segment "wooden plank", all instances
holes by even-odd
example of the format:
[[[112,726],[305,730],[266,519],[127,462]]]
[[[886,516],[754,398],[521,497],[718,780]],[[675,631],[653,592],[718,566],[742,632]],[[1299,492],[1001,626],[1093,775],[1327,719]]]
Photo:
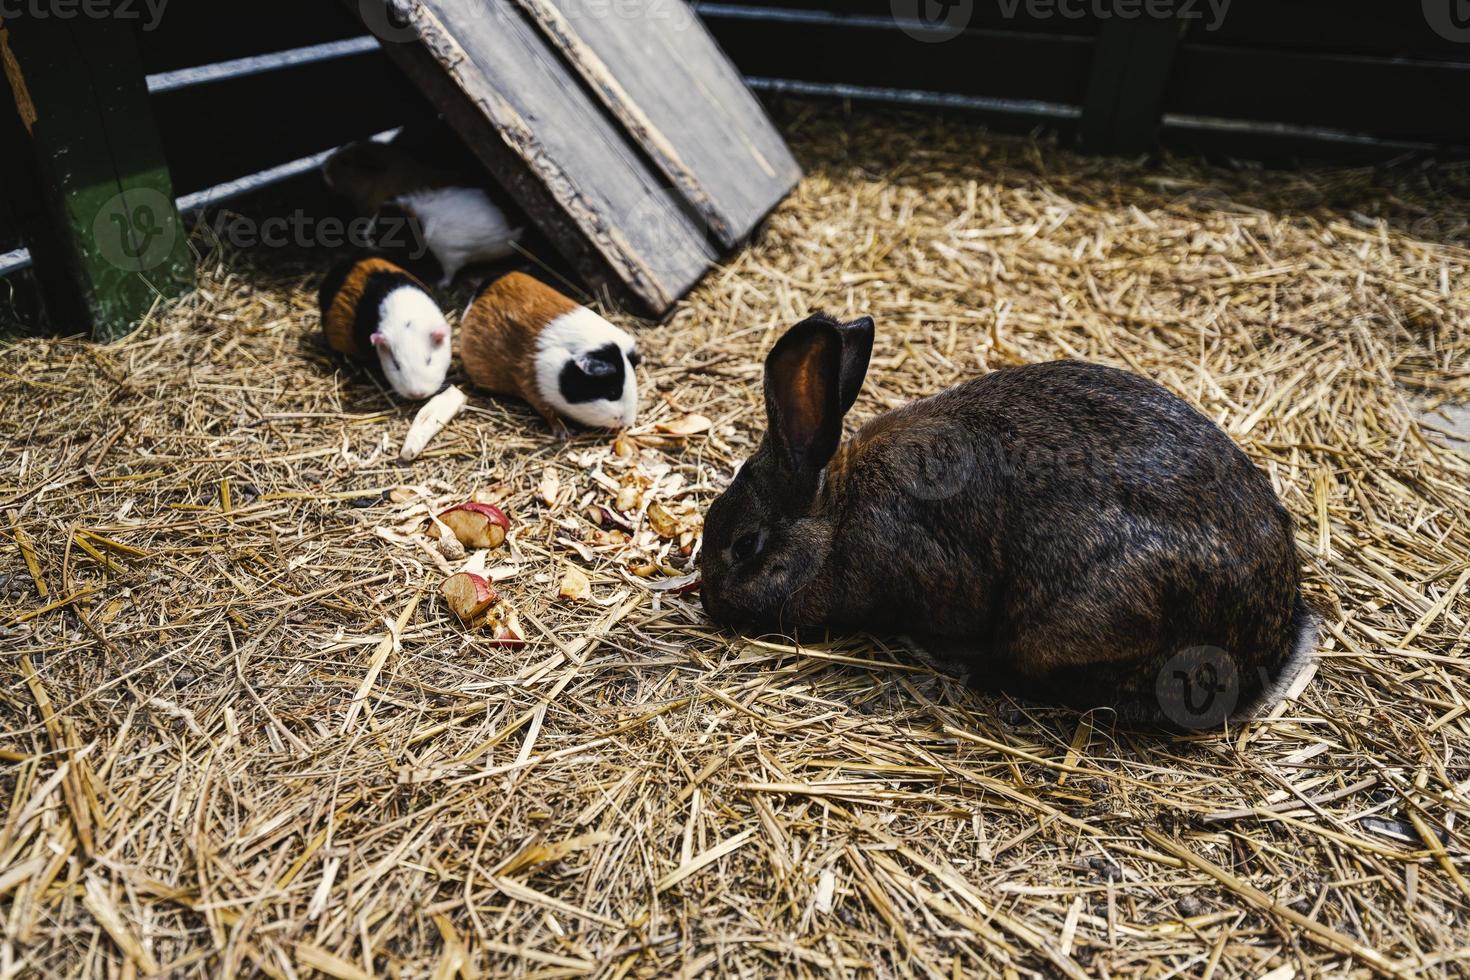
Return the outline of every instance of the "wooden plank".
[[[153,121],[131,27],[105,18],[10,19],[0,25],[0,44],[10,100],[20,120],[22,134],[14,148],[25,163],[8,166],[7,176],[28,171],[37,188],[36,209],[22,219],[54,327],[67,332],[85,330],[102,340],[125,334],[161,299],[179,295],[192,285],[193,261],[175,206],[172,188]]]
[[[177,195],[183,195],[245,176],[413,121],[435,118],[436,111],[379,50],[359,55],[157,93],[150,97]],[[354,93],[344,100],[343,91]]]
[[[0,252],[8,252],[25,246],[25,229],[35,222],[45,222],[40,212],[40,194],[32,160],[24,153],[0,152]],[[0,339],[9,339],[30,334],[46,327],[46,309],[34,268],[0,275]],[[18,147],[26,145],[27,134],[10,91],[7,73],[0,70],[0,147]]]
[[[1430,0],[1438,9],[1425,2],[1385,2],[1379,0],[1260,0],[1234,3],[1211,30],[1201,23],[1190,28],[1188,42],[1229,47],[1256,47],[1299,52],[1318,51],[1326,53],[1465,59],[1467,37],[1464,30],[1436,31],[1434,21],[1444,17],[1453,26],[1454,0]]]
[[[674,215],[660,229],[662,240],[649,240],[648,229],[623,222],[667,195],[658,177],[640,162],[615,126],[578,91],[578,86],[514,6],[498,3],[475,9],[461,2],[414,3],[409,15],[422,43],[389,43],[384,48],[446,113],[448,120],[522,206],[590,282],[613,289],[652,312],[661,313],[714,261],[715,255],[693,224]]]
[[[889,20],[887,27],[867,26],[844,17],[830,23],[730,17],[717,12],[703,16],[718,43],[746,76],[820,83],[845,83],[867,87],[989,97],[1081,106],[1086,93],[1094,39],[1080,34],[1034,34],[1011,31],[968,30],[942,43],[924,43],[904,33]]]
[[[918,22],[920,6],[917,0],[714,0],[696,0],[690,5],[708,24],[719,20],[742,19],[763,22],[778,32],[778,25],[801,23],[835,27],[860,27],[865,25],[881,31],[900,29],[900,21]],[[1048,35],[1095,36],[1106,19],[1098,15],[1099,6],[1089,2],[1074,2],[1068,5],[1064,15],[1056,4],[1037,4],[1033,7],[1022,0],[975,0],[968,10],[959,38],[975,32],[997,32]],[[930,3],[926,12],[931,16],[943,16],[939,3]]]
[[[247,2],[184,3],[170,2],[154,23],[145,19],[136,35],[144,71],[149,74],[194,67],[362,36],[364,32],[361,22],[342,7],[332,3],[303,3],[299,0],[251,0]],[[146,6],[137,2],[140,12]]]
[[[1304,166],[1339,165],[1358,166],[1375,165],[1402,158],[1408,153],[1421,154],[1435,151],[1435,147],[1422,143],[1334,135],[1329,131],[1296,129],[1275,124],[1237,124],[1224,128],[1190,121],[1189,117],[1166,117],[1160,141],[1175,152],[1228,164],[1232,161],[1253,160],[1272,168],[1297,169]],[[1457,151],[1451,146],[1446,149],[1464,156],[1470,149],[1468,142]]]
[[[1314,126],[1393,139],[1418,140],[1464,146],[1470,139],[1464,115],[1470,102],[1470,44],[1459,61],[1435,61],[1248,48],[1229,48],[1186,41],[1181,48],[1164,111],[1174,114]]]
[[[415,0],[393,6],[404,20],[385,32],[388,19],[359,4],[366,24],[378,23],[386,52],[440,108],[464,140],[583,277],[660,316],[701,277],[726,244],[739,240],[790,188],[798,175],[793,162],[772,152],[762,195],[749,177],[726,172],[753,168],[751,147],[777,138],[762,114],[742,156],[721,158],[720,167],[707,169],[707,148],[692,146],[710,132],[702,128],[691,138],[665,125],[675,114],[669,103],[682,99],[684,121],[703,114],[712,125],[744,126],[754,102],[731,68],[716,71],[706,63],[723,57],[697,24],[686,20],[685,47],[666,37],[660,43],[702,63],[673,74],[663,101],[645,98],[656,81],[645,73],[654,66],[674,71],[669,62],[635,68],[623,61],[635,52],[627,36],[608,42],[608,21],[592,19],[585,26],[566,15],[571,6],[527,6],[545,19],[534,20],[515,2],[478,3],[473,0]],[[661,37],[667,26],[633,8],[632,25],[653,37]],[[620,16],[602,4],[601,17]]]
[[[1156,147],[1169,80],[1185,22],[1172,18],[1145,17],[1135,20],[1112,19],[1103,26],[1093,58],[1093,67],[1079,131],[1083,148],[1091,152],[1130,155],[1150,151]]]
[[[3,175],[0,175],[0,254],[23,246],[19,225],[11,209],[10,203],[5,193],[7,189]],[[0,106],[0,113],[9,112],[10,107],[8,103]],[[4,145],[18,145],[8,139]],[[19,133],[12,138],[19,139]]]
[[[726,248],[734,248],[800,177],[800,168],[734,67],[714,49],[713,41],[685,4],[660,0],[629,0],[610,13],[602,0],[516,0],[558,50]]]

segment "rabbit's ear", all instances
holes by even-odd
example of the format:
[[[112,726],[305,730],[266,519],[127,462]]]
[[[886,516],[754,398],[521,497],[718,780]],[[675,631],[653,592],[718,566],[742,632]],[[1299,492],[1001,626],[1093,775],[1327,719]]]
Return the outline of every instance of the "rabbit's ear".
[[[859,393],[867,371],[874,342],[875,326],[873,319],[865,316],[851,322],[837,326],[842,348],[839,388],[841,409],[844,414],[851,409]]]
[[[790,472],[816,475],[832,457],[840,440],[844,407],[842,403],[843,345],[838,326],[826,318],[811,318],[790,329],[777,343],[767,358],[765,372],[765,393],[770,437],[781,461]]]

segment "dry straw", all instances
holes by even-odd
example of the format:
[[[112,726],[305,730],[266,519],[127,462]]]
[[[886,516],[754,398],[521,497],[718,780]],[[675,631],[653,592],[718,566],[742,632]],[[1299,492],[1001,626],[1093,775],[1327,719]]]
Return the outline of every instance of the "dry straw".
[[[751,249],[714,272],[667,324],[640,330],[648,361],[643,421],[628,444],[593,434],[558,443],[525,408],[479,396],[414,465],[395,460],[412,412],[319,347],[308,268],[214,253],[198,293],[119,344],[27,340],[6,348],[0,373],[0,725],[0,972],[43,975],[494,976],[1338,976],[1373,972],[1462,976],[1470,967],[1469,688],[1470,464],[1419,421],[1420,406],[1470,398],[1470,310],[1464,168],[1275,173],[1099,160],[926,119],[841,118],[799,107],[786,121],[811,173]],[[981,694],[880,639],[842,638],[806,650],[717,632],[680,584],[699,514],[758,436],[760,357],[781,328],[816,308],[878,318],[878,345],[860,416],[1007,364],[1078,355],[1159,379],[1219,421],[1269,476],[1296,517],[1312,601],[1325,615],[1324,658],[1312,684],[1280,713],[1220,737],[1152,738],[1115,730],[1107,720]],[[451,560],[416,533],[430,509],[477,494],[510,512],[515,533],[490,561],[531,642],[517,650],[455,623],[433,591]],[[586,600],[556,597],[570,565],[589,577]]]

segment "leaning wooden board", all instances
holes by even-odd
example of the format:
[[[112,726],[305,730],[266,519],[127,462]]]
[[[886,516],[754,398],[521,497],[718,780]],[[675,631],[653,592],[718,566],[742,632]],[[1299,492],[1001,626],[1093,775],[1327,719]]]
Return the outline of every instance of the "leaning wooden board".
[[[800,178],[800,168],[754,97],[683,0],[394,0],[391,21],[369,3],[352,4],[383,40],[388,55],[416,82],[548,237],[593,285],[604,286],[655,316],[666,312],[722,254],[739,245]]]

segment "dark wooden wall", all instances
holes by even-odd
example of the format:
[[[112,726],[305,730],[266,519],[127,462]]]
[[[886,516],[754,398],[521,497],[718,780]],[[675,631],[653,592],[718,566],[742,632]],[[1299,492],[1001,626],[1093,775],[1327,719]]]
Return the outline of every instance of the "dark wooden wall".
[[[1470,143],[1470,23],[1459,41],[1435,32],[1419,0],[1233,0],[1217,24],[1206,0],[1186,0],[1199,18],[1182,18],[1158,81],[1164,143],[1247,156],[1279,157],[1302,152],[1325,158],[1362,159],[1391,155],[1406,146],[1440,147],[1463,154]],[[998,122],[1045,123],[1070,131],[1096,94],[1098,64],[1120,40],[1150,30],[1149,18],[1126,21],[1095,17],[1096,0],[1060,0],[1083,17],[1029,17],[1027,0],[976,0],[967,30],[938,44],[916,41],[895,24],[889,0],[738,0],[731,1],[694,3],[727,52],[761,88],[818,91],[824,86],[878,101],[909,101],[966,105]],[[1130,65],[1157,54],[1135,48],[1123,53]]]
[[[951,40],[925,44],[902,30],[892,12],[906,0],[697,0],[693,5],[751,83],[765,93],[786,91],[910,105],[948,105],[1002,128],[1052,127],[1066,136],[1080,133],[1102,151],[1135,152],[1139,137],[1180,149],[1288,162],[1298,155],[1349,161],[1385,159],[1411,149],[1458,155],[1470,150],[1470,42],[1443,37],[1430,26],[1419,0],[1234,0],[1213,30],[1208,0],[1188,0],[1203,17],[1170,24],[1096,17],[1032,16],[1035,0],[975,0],[968,26]],[[184,195],[322,151],[431,112],[339,0],[172,0],[158,24],[135,27],[145,70],[164,85],[151,95],[177,193]],[[356,40],[347,55],[196,84],[173,73],[253,56]],[[14,229],[0,206],[0,254],[17,245]],[[1099,0],[1059,0],[1091,11]]]

